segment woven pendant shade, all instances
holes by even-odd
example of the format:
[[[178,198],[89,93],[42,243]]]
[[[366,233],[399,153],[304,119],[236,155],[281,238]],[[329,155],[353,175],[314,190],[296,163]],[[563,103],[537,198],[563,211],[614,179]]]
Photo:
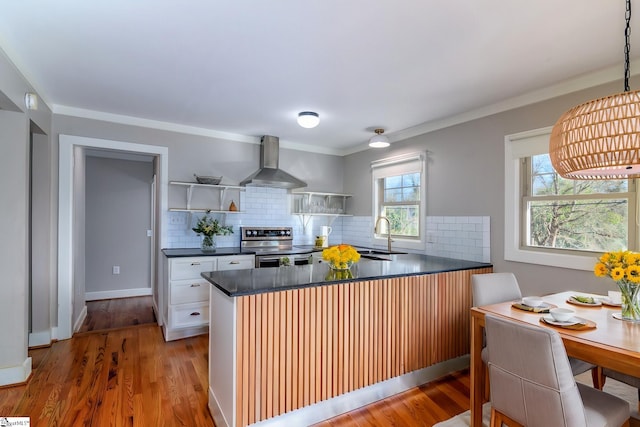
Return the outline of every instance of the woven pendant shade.
[[[561,116],[552,129],[549,148],[550,159],[555,170],[564,178],[589,180],[598,179],[623,179],[640,177],[640,90],[618,94],[590,101],[572,108]]]

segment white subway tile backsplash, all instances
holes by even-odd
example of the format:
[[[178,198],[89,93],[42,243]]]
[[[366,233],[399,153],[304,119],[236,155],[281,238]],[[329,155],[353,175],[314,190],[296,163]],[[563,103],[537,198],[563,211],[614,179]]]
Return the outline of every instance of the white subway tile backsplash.
[[[294,245],[312,245],[322,226],[329,225],[333,228],[328,244],[347,243],[358,246],[373,247],[373,218],[369,216],[335,217],[314,216],[309,219],[305,230],[302,218],[290,213],[291,196],[286,190],[263,187],[247,187],[245,191],[240,193],[239,207],[241,214],[212,214],[225,224],[233,226],[235,233],[229,236],[217,236],[216,241],[218,246],[240,246],[239,226],[289,226],[293,228],[294,236]],[[490,262],[490,216],[427,216],[426,221],[427,242],[423,251],[410,251],[426,253],[430,255],[484,262]],[[169,248],[199,247],[202,239],[191,230],[202,213],[176,212],[166,212],[165,231]]]
[[[427,216],[426,225],[429,241],[426,245],[426,253],[432,255],[483,262],[490,262],[490,218],[481,216],[462,217],[454,216]]]

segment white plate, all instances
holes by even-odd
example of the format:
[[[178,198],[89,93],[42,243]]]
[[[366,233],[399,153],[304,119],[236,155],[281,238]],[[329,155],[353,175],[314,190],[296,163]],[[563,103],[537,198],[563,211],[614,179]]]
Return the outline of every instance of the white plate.
[[[571,297],[566,301],[572,304],[584,306],[589,306],[593,307],[597,306],[601,306],[602,304],[598,299],[594,298],[595,303],[584,303],[577,300],[572,297]]]
[[[607,297],[601,297],[603,298],[599,298],[602,303],[603,304],[608,306],[617,307],[621,307],[622,304],[620,303],[615,303],[610,299]]]
[[[544,320],[548,323],[552,325],[559,326],[569,326],[581,323],[581,320],[575,317],[573,317],[567,321],[562,322],[558,321],[557,321],[549,314],[543,316]]]
[[[520,301],[521,302],[517,303],[525,307],[533,309],[547,309],[551,307],[552,306],[548,303],[544,302],[540,305],[535,307],[527,305]]]

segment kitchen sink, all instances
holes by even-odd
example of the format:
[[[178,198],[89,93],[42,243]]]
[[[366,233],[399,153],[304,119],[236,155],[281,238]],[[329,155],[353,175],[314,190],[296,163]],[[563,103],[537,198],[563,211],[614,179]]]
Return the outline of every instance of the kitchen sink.
[[[364,256],[369,255],[382,255],[403,254],[407,254],[407,252],[395,251],[392,250],[391,252],[385,250],[371,249],[364,249],[356,248],[357,252]]]
[[[355,248],[361,256],[361,258],[369,259],[374,260],[378,260],[391,261],[392,259],[390,255],[401,254],[405,254],[408,252],[394,251],[393,250],[390,252],[385,250],[366,248]]]
[[[391,258],[389,257],[385,257],[376,255],[368,254],[361,254],[361,259],[378,260],[391,261]]]

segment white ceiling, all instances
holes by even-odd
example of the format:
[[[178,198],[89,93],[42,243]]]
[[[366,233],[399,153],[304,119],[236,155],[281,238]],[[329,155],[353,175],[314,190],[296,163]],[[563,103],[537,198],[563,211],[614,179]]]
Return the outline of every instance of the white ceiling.
[[[383,127],[392,141],[419,133],[451,117],[468,117],[577,88],[566,81],[590,74],[582,82],[596,83],[622,79],[624,0],[225,0],[19,0],[0,3],[0,46],[55,112],[141,123],[250,141],[264,134],[279,136],[283,145],[340,154],[362,150],[375,127]],[[298,111],[317,111],[322,119],[318,128],[304,129],[295,124]],[[631,47],[640,47],[640,25],[636,25]]]

